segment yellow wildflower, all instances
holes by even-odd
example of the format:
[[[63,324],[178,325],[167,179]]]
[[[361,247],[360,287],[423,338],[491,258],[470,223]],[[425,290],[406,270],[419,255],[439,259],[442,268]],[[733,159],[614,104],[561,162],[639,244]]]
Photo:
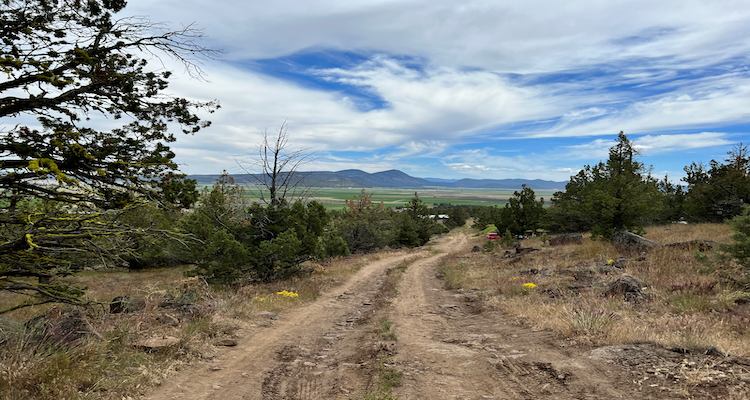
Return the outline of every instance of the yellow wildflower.
[[[281,295],[287,297],[298,297],[298,294],[293,292],[290,292],[286,290],[279,292],[276,293],[279,295]]]
[[[526,283],[522,286],[524,286],[524,288],[531,290],[537,287],[538,286],[532,283]]]
[[[614,263],[614,260],[613,259],[609,259],[608,261],[607,259],[607,264],[610,265]]]

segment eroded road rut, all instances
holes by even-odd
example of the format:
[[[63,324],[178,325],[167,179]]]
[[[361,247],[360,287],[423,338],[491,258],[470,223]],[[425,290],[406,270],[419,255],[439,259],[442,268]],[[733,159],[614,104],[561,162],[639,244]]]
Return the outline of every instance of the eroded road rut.
[[[237,347],[223,350],[215,364],[181,372],[149,395],[148,399],[279,399],[302,400],[331,399],[362,399],[372,377],[379,355],[386,353],[393,368],[403,373],[403,385],[394,389],[393,396],[400,399],[568,399],[653,398],[656,393],[647,394],[623,367],[589,357],[585,349],[567,347],[550,332],[536,331],[513,323],[500,312],[475,313],[475,295],[446,290],[437,276],[436,266],[440,258],[451,252],[464,250],[468,245],[468,235],[459,234],[441,239],[437,246],[440,252],[426,251],[389,257],[366,265],[345,283],[324,294],[315,302],[283,315],[274,324],[242,339]],[[378,306],[379,289],[389,271],[408,258],[414,258],[406,270],[398,286],[399,294],[390,305]],[[386,314],[393,322],[398,340],[394,342],[378,341],[373,333],[377,320]]]

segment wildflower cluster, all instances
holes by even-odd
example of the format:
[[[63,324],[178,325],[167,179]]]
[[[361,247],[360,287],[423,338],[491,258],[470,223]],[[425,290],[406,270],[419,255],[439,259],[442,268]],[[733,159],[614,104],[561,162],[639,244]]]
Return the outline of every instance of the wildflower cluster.
[[[293,292],[290,292],[286,290],[279,292],[276,293],[279,295],[281,295],[287,297],[298,297],[298,294]]]
[[[607,265],[610,265],[614,263],[614,260],[612,259],[610,259],[606,261]]]
[[[532,291],[538,286],[533,283],[529,282],[522,285],[523,287],[523,292],[527,294],[532,292]]]
[[[262,297],[256,297],[258,296],[254,297],[254,300],[261,302],[266,300],[266,298]]]

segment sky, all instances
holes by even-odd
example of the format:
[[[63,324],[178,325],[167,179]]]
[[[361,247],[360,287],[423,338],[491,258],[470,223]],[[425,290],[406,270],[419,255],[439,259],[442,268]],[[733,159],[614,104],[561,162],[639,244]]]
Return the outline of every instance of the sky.
[[[139,15],[176,29],[194,23],[206,35],[200,44],[223,51],[216,60],[201,60],[204,81],[177,73],[169,93],[198,100],[218,99],[222,108],[208,118],[214,125],[193,136],[182,136],[172,145],[183,172],[190,174],[238,173],[252,161],[263,131],[273,134],[285,123],[292,150],[306,149],[316,154],[305,170],[332,171],[359,169],[372,173],[396,168],[415,177],[453,179],[536,179],[566,181],[582,167],[605,159],[619,132],[624,131],[640,151],[642,160],[658,178],[668,175],[674,182],[685,176],[685,165],[723,159],[735,144],[750,140],[750,0],[568,1],[473,1],[317,0],[259,1],[131,0],[120,16]]]

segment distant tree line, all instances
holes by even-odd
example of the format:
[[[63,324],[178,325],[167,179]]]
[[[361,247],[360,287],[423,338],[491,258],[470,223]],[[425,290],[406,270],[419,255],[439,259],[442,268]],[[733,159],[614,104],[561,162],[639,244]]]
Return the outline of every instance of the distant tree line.
[[[728,152],[728,157],[722,161],[713,160],[707,165],[694,163],[686,167],[685,186],[673,183],[666,177],[660,180],[651,175],[651,171],[637,159],[638,154],[632,143],[624,133],[620,132],[615,146],[609,149],[609,158],[594,165],[586,165],[576,175],[572,176],[564,191],[555,193],[548,208],[544,208],[544,199],[537,200],[533,190],[525,186],[513,196],[503,208],[489,207],[478,212],[475,221],[475,227],[482,229],[494,224],[501,233],[506,231],[513,235],[519,235],[539,229],[561,232],[591,232],[593,237],[610,238],[615,232],[626,230],[641,234],[646,226],[678,221],[697,222],[721,222],[740,215],[750,200],[750,163],[747,146],[740,143]]]

